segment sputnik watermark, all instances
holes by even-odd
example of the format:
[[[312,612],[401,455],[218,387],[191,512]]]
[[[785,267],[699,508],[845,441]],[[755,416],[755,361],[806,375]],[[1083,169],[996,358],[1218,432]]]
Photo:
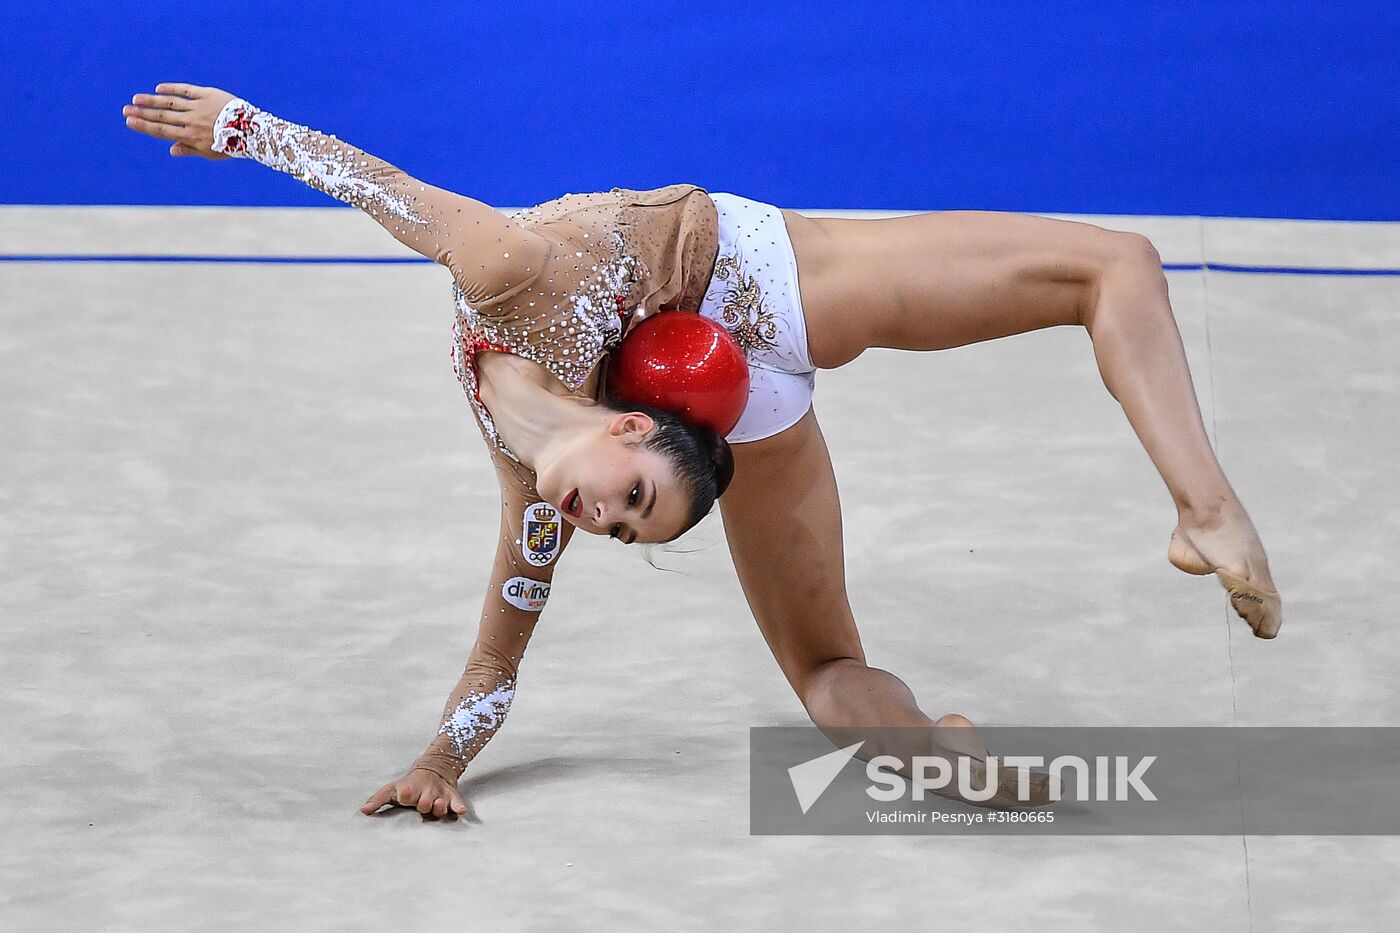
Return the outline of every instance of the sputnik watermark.
[[[859,742],[788,768],[788,774],[802,813],[807,814],[858,751],[865,743]]]
[[[939,796],[953,796],[972,803],[990,802],[1002,789],[1001,775],[1003,767],[1014,774],[1013,784],[1016,803],[1028,806],[1038,803],[1032,788],[1032,773],[1043,768],[1048,780],[1048,798],[1051,803],[1063,799],[1066,773],[1072,774],[1076,799],[1101,801],[1158,800],[1144,778],[1157,756],[1144,756],[1134,761],[1128,756],[1095,756],[1092,761],[1076,755],[1059,755],[1047,762],[1043,756],[1018,755],[999,758],[990,755],[984,761],[957,755],[955,765],[943,756],[915,756],[908,761],[909,776],[904,775],[905,762],[892,755],[876,755],[866,761],[867,797],[882,803],[904,800],[923,801],[929,792]],[[789,778],[803,814],[807,814],[852,758],[856,757],[864,742],[859,742],[788,768]]]
[[[971,756],[949,748],[927,730],[848,726],[829,735],[811,727],[756,727],[750,730],[750,829],[762,835],[960,834],[1191,835],[1400,835],[1400,728],[1378,727],[987,727],[977,733],[985,753],[970,745]]]

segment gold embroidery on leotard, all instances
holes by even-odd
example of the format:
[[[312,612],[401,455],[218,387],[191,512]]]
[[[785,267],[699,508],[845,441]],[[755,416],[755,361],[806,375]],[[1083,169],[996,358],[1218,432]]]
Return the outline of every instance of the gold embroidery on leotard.
[[[722,323],[746,354],[753,351],[766,351],[774,349],[778,328],[775,314],[766,307],[766,300],[756,278],[745,273],[737,256],[732,254],[716,258],[713,276],[724,283]]]

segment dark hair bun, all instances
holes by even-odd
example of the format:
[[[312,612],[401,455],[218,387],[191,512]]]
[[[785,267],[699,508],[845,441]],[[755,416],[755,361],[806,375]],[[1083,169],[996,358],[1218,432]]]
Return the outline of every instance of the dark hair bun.
[[[732,481],[734,470],[734,461],[731,448],[727,441],[718,433],[710,431],[707,439],[711,465],[714,472],[717,498],[723,494]]]

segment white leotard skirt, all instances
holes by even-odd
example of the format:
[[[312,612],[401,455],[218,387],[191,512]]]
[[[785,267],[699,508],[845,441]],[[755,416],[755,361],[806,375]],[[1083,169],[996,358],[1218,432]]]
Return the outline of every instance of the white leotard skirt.
[[[752,442],[776,435],[799,421],[811,405],[816,370],[810,359],[795,256],[781,212],[777,207],[729,194],[711,194],[718,211],[719,246],[714,273],[698,313],[721,324],[736,339],[748,359],[750,378],[749,400],[737,425],[726,437],[730,443]]]

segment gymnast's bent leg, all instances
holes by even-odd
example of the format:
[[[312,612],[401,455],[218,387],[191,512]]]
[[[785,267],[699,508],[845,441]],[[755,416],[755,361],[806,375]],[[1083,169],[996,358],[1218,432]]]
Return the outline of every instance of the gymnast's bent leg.
[[[1179,517],[1168,551],[1171,562],[1188,573],[1217,574],[1235,609],[1259,637],[1274,638],[1281,622],[1281,605],[1257,531],[1215,457],[1204,428],[1158,254],[1146,238],[1083,224],[1028,216],[982,212],[946,212],[872,221],[810,219],[786,213],[798,260],[811,356],[823,369],[843,365],[871,346],[915,350],[944,349],[1057,325],[1083,325],[1088,331],[1105,386],[1121,406],[1173,497]]]
[[[840,501],[828,451],[814,414],[810,409],[800,421],[774,438],[734,445],[735,476],[720,503],[726,538],[745,596],[769,648],[815,724],[840,745],[864,740],[859,758],[889,754],[908,762],[914,755],[981,758],[986,754],[971,722],[953,713],[934,721],[922,711],[909,687],[893,673],[867,666],[846,591]],[[1018,799],[1013,772],[1003,770],[993,807],[1048,803],[1048,786],[1038,777],[1032,778],[1030,801]]]

